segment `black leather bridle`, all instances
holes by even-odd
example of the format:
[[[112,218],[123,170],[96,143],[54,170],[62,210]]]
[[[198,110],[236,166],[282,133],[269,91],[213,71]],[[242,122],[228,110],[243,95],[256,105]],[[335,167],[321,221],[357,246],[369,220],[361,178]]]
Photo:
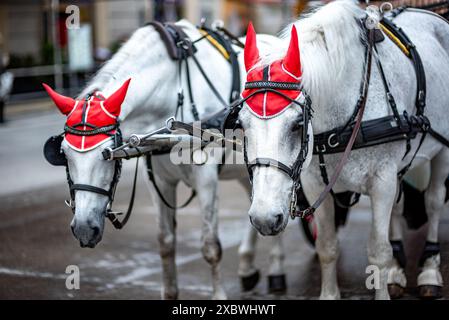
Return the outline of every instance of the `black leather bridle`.
[[[303,111],[303,118],[299,121],[302,128],[302,138],[300,151],[295,161],[291,167],[286,165],[279,161],[269,158],[258,158],[248,163],[245,145],[244,156],[252,183],[252,171],[257,166],[274,167],[288,175],[293,181],[289,211],[291,218],[299,217],[304,219],[314,214],[315,210],[320,206],[330,192],[335,184],[342,169],[347,160],[360,128],[368,95],[369,82],[371,73],[371,65],[374,42],[374,30],[366,28],[367,36],[365,44],[365,56],[364,71],[361,84],[359,97],[357,101],[354,116],[354,120],[352,132],[343,154],[335,170],[334,174],[316,201],[310,206],[304,210],[297,210],[297,193],[300,187],[300,176],[302,168],[308,154],[308,144],[309,138],[307,129],[310,122],[313,110],[311,106],[311,101],[306,93],[300,83],[277,82],[267,81],[246,82],[245,89],[258,89],[246,97],[231,106],[228,115],[225,119],[224,125],[224,129],[233,129],[237,126],[239,113],[242,108],[245,101],[257,94],[271,92],[281,96],[293,103],[301,107]],[[289,97],[278,90],[300,90],[305,98],[303,103]]]
[[[75,195],[76,191],[86,191],[102,195],[108,197],[108,202],[105,216],[109,219],[116,229],[121,229],[127,222],[132,211],[136,186],[137,171],[138,167],[138,162],[136,162],[136,168],[131,198],[128,209],[122,221],[119,221],[117,215],[121,215],[121,212],[115,212],[111,209],[115,194],[116,188],[120,178],[122,166],[122,160],[118,159],[114,160],[114,174],[108,190],[96,186],[85,184],[74,183],[71,177],[66,157],[61,148],[64,134],[68,133],[79,136],[93,136],[99,134],[105,134],[111,136],[114,142],[114,148],[120,147],[123,143],[122,135],[120,129],[120,124],[118,121],[114,124],[105,126],[96,126],[86,122],[85,112],[87,107],[87,103],[91,96],[89,93],[84,100],[81,122],[72,126],[65,124],[63,133],[57,136],[50,137],[44,146],[44,156],[50,164],[58,166],[65,165],[68,185],[69,185],[70,199],[65,201],[66,205],[70,207],[74,215],[76,207],[75,200]],[[91,129],[83,130],[76,129],[81,125]]]
[[[273,167],[288,175],[293,181],[291,201],[290,202],[290,214],[293,218],[296,211],[297,199],[296,195],[300,187],[300,177],[302,168],[309,152],[308,148],[310,139],[308,129],[312,116],[311,99],[304,91],[300,83],[286,82],[279,82],[264,80],[262,81],[254,81],[245,83],[245,89],[258,89],[246,97],[240,100],[235,104],[231,106],[231,110],[229,115],[225,121],[230,121],[234,123],[230,126],[236,126],[238,114],[247,100],[258,94],[263,94],[268,92],[276,94],[286,99],[292,103],[298,106],[302,109],[302,116],[299,120],[299,127],[302,129],[300,150],[298,155],[291,167],[275,159],[264,157],[256,158],[252,161],[248,161],[246,147],[246,139],[245,137],[244,158],[250,178],[251,184],[253,179],[253,171],[255,167]],[[294,99],[278,90],[301,91],[300,97],[302,97],[301,101]],[[225,123],[225,127],[229,128],[229,123]]]

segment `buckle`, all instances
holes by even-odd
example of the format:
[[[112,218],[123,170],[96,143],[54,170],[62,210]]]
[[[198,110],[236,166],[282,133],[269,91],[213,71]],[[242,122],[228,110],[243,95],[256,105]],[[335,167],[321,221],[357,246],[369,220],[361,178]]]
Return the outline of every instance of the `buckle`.
[[[316,210],[312,207],[309,207],[304,210],[299,212],[299,217],[303,219],[305,219],[309,217],[310,216],[312,216],[315,211]]]
[[[329,135],[328,140],[328,142],[327,140],[329,146],[332,148],[334,148],[338,146],[339,144],[338,140],[334,143],[331,142],[331,138],[332,139],[335,137],[337,137],[337,134],[335,133],[331,133],[333,134]]]
[[[326,145],[324,144],[321,145],[321,151],[320,149],[320,145],[316,145],[316,150],[318,153],[322,153],[326,152],[327,148],[326,150]]]
[[[66,205],[67,206],[73,210],[75,209],[75,203],[74,201],[70,199],[71,200],[65,200],[64,202]]]

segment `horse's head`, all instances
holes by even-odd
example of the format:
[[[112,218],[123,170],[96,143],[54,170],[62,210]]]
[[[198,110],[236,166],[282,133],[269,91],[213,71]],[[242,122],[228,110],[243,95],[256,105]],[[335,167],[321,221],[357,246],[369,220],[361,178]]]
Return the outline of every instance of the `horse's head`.
[[[261,63],[255,39],[255,32],[251,24],[248,31],[244,55],[247,74],[247,82],[242,95],[245,102],[239,114],[239,120],[245,132],[246,142],[245,152],[248,169],[252,178],[253,191],[252,202],[249,213],[252,224],[262,235],[275,235],[282,231],[287,225],[293,193],[295,189],[294,182],[302,166],[306,166],[310,159],[311,152],[307,152],[309,145],[308,138],[312,139],[306,104],[306,97],[301,91],[301,67],[297,33],[293,26],[289,47],[284,57],[266,64]]]
[[[130,79],[108,98],[104,98],[100,93],[86,96],[84,100],[76,100],[60,95],[44,84],[46,90],[60,111],[67,116],[64,138],[60,146],[61,156],[66,158],[67,174],[71,197],[70,205],[74,214],[71,226],[74,236],[79,240],[82,247],[94,247],[102,238],[105,217],[113,199],[115,188],[119,178],[121,166],[121,161],[105,161],[101,152],[106,148],[121,144],[121,136],[117,119],[120,114],[122,103],[125,97]],[[60,148],[57,144],[54,148]],[[57,155],[58,150],[54,150]]]

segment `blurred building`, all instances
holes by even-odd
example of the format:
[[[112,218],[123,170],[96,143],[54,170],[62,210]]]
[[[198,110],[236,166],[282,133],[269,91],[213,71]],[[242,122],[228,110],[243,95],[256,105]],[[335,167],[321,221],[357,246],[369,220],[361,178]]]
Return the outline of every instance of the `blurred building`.
[[[206,18],[206,23],[211,23],[217,19],[223,20],[229,30],[238,35],[243,35],[250,20],[254,22],[257,32],[275,34],[287,24],[295,19],[303,10],[330,1],[284,0],[0,0],[0,57],[12,70],[16,78],[13,93],[25,93],[40,90],[40,81],[55,82],[58,87],[82,86],[84,79],[115,52],[131,33],[149,20],[172,21],[185,18],[194,23],[199,23],[202,18]],[[67,22],[73,13],[74,5],[79,13],[79,21],[82,31],[72,32],[67,27]],[[441,1],[437,0],[393,1],[395,6],[408,2],[416,6],[420,6]]]
[[[220,18],[230,30],[239,35],[243,35],[249,20],[254,22],[258,32],[270,33],[274,34],[299,13],[308,1],[287,0],[80,0],[0,0],[0,55],[4,56],[16,77],[13,93],[22,94],[39,90],[42,80],[65,88],[82,85],[84,76],[94,71],[99,64],[111,56],[134,30],[151,20],[172,21],[185,18],[194,23],[199,23],[204,16],[208,24]],[[71,19],[75,5],[82,31],[72,32],[67,28],[67,21]],[[83,52],[86,59],[91,58],[94,62],[84,61],[85,70],[79,68],[80,52]],[[78,68],[73,69],[71,56],[76,58]]]

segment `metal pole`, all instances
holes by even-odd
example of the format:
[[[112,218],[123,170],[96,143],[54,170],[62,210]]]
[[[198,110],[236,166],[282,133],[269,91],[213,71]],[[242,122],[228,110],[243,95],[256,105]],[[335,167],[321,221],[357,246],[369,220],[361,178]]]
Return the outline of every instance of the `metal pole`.
[[[54,77],[55,87],[57,91],[63,89],[63,76],[62,71],[61,50],[59,44],[59,27],[58,23],[59,9],[59,0],[51,0],[51,15],[52,37],[53,46],[54,68]]]

